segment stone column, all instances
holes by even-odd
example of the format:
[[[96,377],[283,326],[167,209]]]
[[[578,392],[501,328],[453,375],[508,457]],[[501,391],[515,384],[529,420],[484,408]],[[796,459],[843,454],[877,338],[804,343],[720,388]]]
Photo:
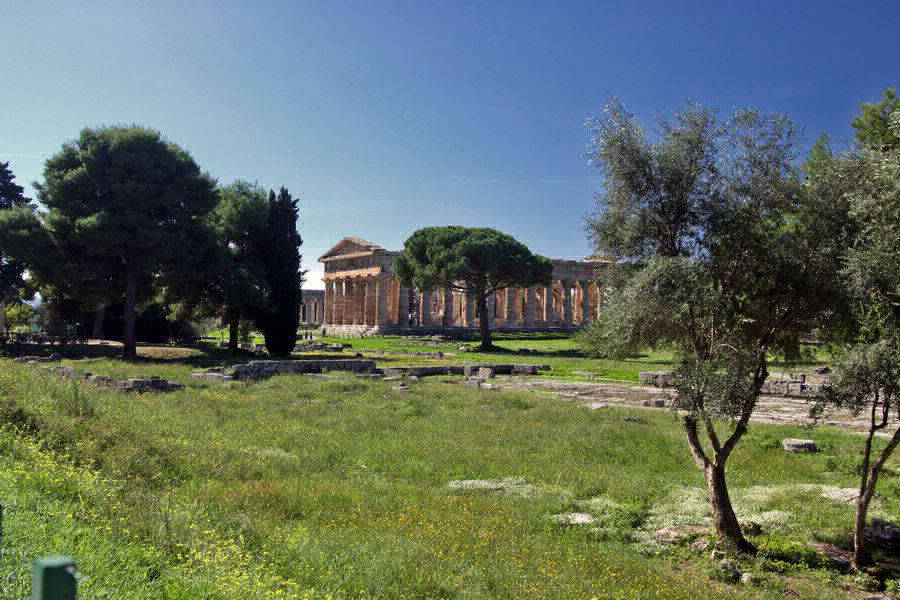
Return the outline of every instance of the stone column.
[[[343,322],[343,281],[334,281],[332,320],[332,324],[337,325],[341,325]]]
[[[351,279],[344,280],[343,309],[342,308],[343,317],[343,325],[353,325],[354,316],[355,282]]]
[[[581,326],[587,327],[590,323],[590,282],[586,280],[581,280],[579,284],[581,288],[582,308],[582,315]]]
[[[420,296],[421,300],[421,326],[431,326],[432,324],[431,314],[432,304],[432,291],[423,291]]]
[[[342,319],[343,324],[350,325],[353,321],[353,302],[354,284],[352,280],[348,279],[343,282],[344,284]]]
[[[563,299],[563,325],[567,328],[571,328],[573,324],[573,307],[571,294],[572,288],[572,283],[568,280],[561,280]]]
[[[361,281],[363,281],[365,286],[365,291],[363,295],[363,306],[362,323],[368,327],[375,325],[375,285],[373,282],[371,277],[367,277]]]
[[[333,295],[334,293],[332,281],[325,281],[325,291],[324,320],[323,324],[332,324],[332,313],[334,301]]]
[[[407,328],[409,325],[409,288],[401,287],[399,288],[398,309],[398,323],[401,328]]]
[[[375,325],[380,328],[385,328],[387,324],[387,281],[383,278],[380,277],[375,279]]]
[[[544,288],[544,314],[543,316],[545,327],[553,326],[552,325],[554,319],[553,300],[553,285],[551,281],[551,285]]]
[[[510,286],[505,289],[506,309],[505,319],[507,326],[514,326],[516,322],[516,308],[515,306],[517,291],[516,287]]]
[[[535,291],[533,287],[528,287],[525,291],[525,301],[524,320],[524,326],[532,328],[535,326]]]
[[[358,308],[359,302],[360,288],[361,288],[359,280],[352,280],[351,294],[348,300],[349,309],[348,320],[352,325],[357,325],[361,324],[360,319],[360,312]]]
[[[454,324],[454,305],[453,301],[454,291],[448,287],[443,290],[444,306],[443,327],[452,327]]]
[[[474,327],[475,323],[475,303],[473,293],[466,292],[464,296],[464,307],[465,305],[464,324],[465,327]]]

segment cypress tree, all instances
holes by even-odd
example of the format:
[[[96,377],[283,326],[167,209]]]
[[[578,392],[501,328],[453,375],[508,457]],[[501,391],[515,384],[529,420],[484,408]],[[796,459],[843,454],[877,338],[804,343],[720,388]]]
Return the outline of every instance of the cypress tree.
[[[301,293],[302,274],[300,270],[301,255],[299,251],[302,240],[297,230],[298,200],[294,199],[285,187],[281,187],[278,195],[270,191],[267,202],[267,214],[265,228],[256,244],[258,262],[263,266],[267,283],[267,300],[263,305],[251,310],[251,316],[263,332],[268,352],[275,356],[287,356],[293,349],[296,341]]]

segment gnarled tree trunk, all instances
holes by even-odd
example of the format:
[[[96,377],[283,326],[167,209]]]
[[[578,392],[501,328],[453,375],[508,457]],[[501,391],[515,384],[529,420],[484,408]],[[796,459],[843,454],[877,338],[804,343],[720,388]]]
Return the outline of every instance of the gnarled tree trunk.
[[[865,536],[867,511],[875,492],[878,479],[882,468],[900,441],[900,426],[894,433],[888,444],[882,451],[875,463],[870,465],[872,439],[877,428],[873,420],[868,434],[864,451],[860,492],[856,505],[856,512],[854,532],[854,551],[851,563],[851,569],[858,571],[870,564],[871,560],[866,543]]]
[[[724,450],[720,448],[714,452],[711,458],[707,457],[698,437],[696,417],[686,416],[683,421],[692,454],[697,465],[703,471],[707,484],[713,516],[713,521],[716,531],[721,538],[740,553],[755,554],[757,548],[745,538],[733,508],[728,491],[725,474],[725,465],[731,449]]]
[[[742,532],[731,502],[725,477],[724,464],[718,465],[710,462],[704,471],[709,493],[713,516],[713,520],[717,533],[740,552],[749,553],[755,552],[755,547],[745,539]]]

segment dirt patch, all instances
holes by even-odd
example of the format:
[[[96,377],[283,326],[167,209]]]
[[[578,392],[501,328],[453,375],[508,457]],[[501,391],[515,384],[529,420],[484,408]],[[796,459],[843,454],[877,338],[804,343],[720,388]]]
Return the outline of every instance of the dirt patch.
[[[597,403],[650,410],[668,410],[675,391],[651,386],[590,382],[576,382],[529,378],[514,378],[498,384],[499,387],[520,390],[537,394],[542,398],[555,398],[577,402],[581,407],[590,403]],[[866,415],[854,416],[846,411],[833,412],[825,419],[815,420],[809,417],[810,403],[807,399],[772,396],[760,396],[751,421],[778,424],[826,425],[863,431],[867,426]]]

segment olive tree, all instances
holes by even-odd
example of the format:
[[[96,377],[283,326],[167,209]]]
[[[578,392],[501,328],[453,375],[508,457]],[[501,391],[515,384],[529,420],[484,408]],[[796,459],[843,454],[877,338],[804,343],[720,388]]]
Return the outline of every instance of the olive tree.
[[[852,565],[857,571],[871,562],[865,538],[867,512],[884,465],[900,443],[900,241],[900,147],[895,142],[900,139],[900,105],[879,121],[864,104],[862,117],[852,122],[859,130],[860,147],[854,152],[827,160],[809,185],[819,194],[831,194],[838,189],[849,206],[849,221],[855,234],[843,258],[841,272],[848,290],[855,325],[845,343],[846,352],[838,361],[830,382],[817,399],[814,415],[835,408],[847,409],[856,414],[867,414],[868,430],[863,447],[853,540],[854,546]],[[876,433],[891,428],[895,429],[879,453],[872,447]]]
[[[670,118],[658,118],[655,138],[617,101],[612,99],[602,117],[588,121],[592,136],[588,157],[603,177],[604,190],[596,194],[597,212],[586,219],[589,236],[597,250],[638,266],[629,282],[613,294],[587,339],[592,353],[616,358],[652,345],[665,344],[674,350],[674,408],[679,409],[691,455],[706,479],[716,531],[739,552],[755,552],[755,546],[744,537],[729,496],[725,466],[747,429],[767,374],[771,355],[792,349],[797,339],[830,316],[836,288],[834,263],[840,251],[844,219],[841,207],[826,198],[805,194],[793,164],[800,134],[790,118],[742,108],[725,119],[709,108],[691,104]]]

